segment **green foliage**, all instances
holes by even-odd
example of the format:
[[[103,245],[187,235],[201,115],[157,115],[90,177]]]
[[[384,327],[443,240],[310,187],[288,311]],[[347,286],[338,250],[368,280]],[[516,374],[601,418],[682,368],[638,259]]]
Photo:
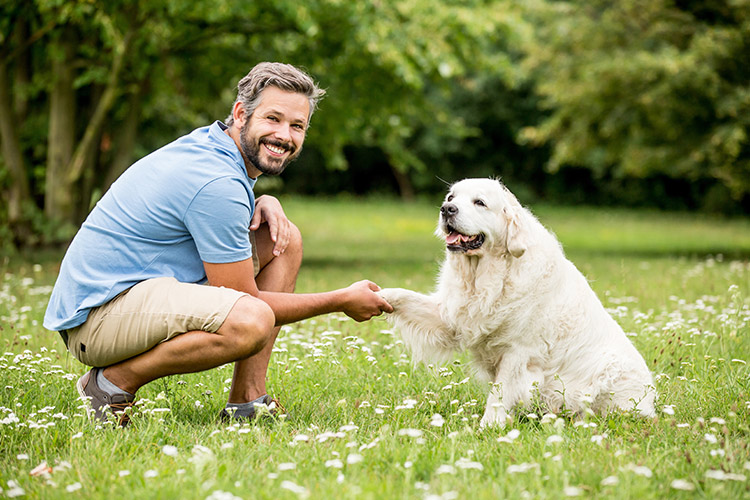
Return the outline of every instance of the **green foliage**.
[[[750,192],[750,96],[746,85],[750,77],[750,4],[746,2],[676,2],[669,0],[627,0],[615,3],[602,1],[528,2],[523,9],[535,25],[533,41],[527,45],[525,62],[551,115],[542,124],[524,130],[523,139],[536,143],[550,143],[553,151],[548,166],[554,171],[565,165],[584,165],[600,176],[610,173],[620,177],[630,176],[643,177],[658,174],[693,180],[709,178],[720,180],[738,200]]]

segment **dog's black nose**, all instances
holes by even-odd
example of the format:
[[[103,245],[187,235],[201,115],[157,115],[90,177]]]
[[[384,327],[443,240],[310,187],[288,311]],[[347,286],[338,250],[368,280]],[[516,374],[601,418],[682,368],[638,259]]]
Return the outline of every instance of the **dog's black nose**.
[[[455,215],[458,211],[458,209],[455,204],[448,203],[444,203],[441,208],[440,211],[443,217],[447,217]]]

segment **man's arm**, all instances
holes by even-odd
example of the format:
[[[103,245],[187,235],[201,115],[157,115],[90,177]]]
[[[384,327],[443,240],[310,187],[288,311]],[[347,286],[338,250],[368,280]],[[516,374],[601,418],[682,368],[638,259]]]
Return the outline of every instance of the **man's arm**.
[[[270,292],[259,290],[254,279],[254,267],[251,259],[238,262],[221,264],[204,263],[209,284],[213,286],[222,286],[244,292],[261,299],[270,306],[276,317],[276,325],[282,325],[333,312],[342,312],[357,321],[365,321],[384,312],[393,312],[392,307],[381,297],[375,293],[381,288],[369,281],[360,281],[345,288],[327,292],[304,294]]]

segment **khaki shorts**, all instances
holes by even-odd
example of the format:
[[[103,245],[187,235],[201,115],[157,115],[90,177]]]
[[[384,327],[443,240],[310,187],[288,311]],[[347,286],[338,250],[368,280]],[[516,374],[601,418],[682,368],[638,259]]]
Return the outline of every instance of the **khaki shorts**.
[[[238,300],[246,294],[233,289],[180,282],[170,277],[148,279],[139,283],[117,296],[109,302],[91,310],[86,322],[78,327],[68,330],[68,346],[71,353],[80,361],[88,366],[105,367],[135,356],[149,350],[158,344],[188,331],[204,331],[214,333],[219,329]]]
[[[123,292],[107,303],[91,310],[85,323],[62,333],[69,350],[77,359],[88,366],[105,367],[146,352],[158,344],[188,331],[203,331],[214,333],[220,328],[237,300],[246,294],[232,289],[179,282],[170,276],[143,281]],[[249,231],[255,277],[261,272],[254,232]]]

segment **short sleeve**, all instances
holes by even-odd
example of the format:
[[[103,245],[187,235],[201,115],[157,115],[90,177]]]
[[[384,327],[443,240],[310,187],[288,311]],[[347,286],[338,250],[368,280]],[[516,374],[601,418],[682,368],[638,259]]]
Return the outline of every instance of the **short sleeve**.
[[[195,242],[199,255],[204,262],[213,263],[225,263],[241,261],[252,257],[252,249],[248,235],[254,203],[252,195],[239,180],[228,177],[223,177],[214,180],[207,184],[195,195],[184,216],[184,223]]]

